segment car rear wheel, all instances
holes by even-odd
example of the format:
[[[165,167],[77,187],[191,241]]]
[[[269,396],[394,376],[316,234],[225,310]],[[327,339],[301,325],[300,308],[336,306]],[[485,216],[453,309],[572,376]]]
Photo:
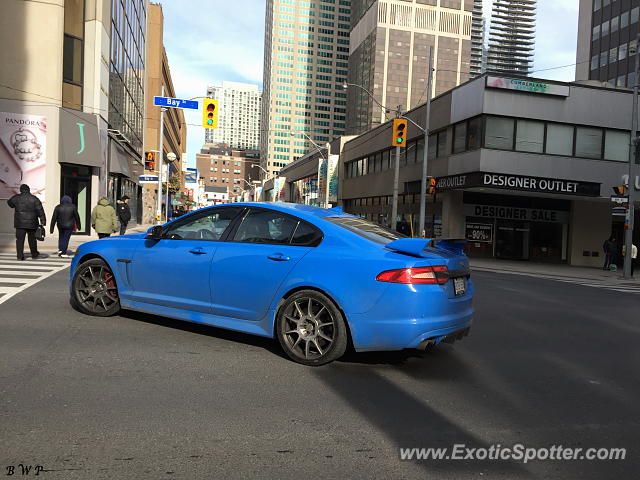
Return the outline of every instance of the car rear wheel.
[[[78,266],[73,278],[71,297],[73,306],[83,313],[95,316],[110,316],[115,314],[120,310],[120,306],[116,282],[113,273],[107,264],[102,259],[91,259]]]
[[[287,298],[279,309],[276,321],[276,331],[280,344],[289,357],[302,364],[312,366],[324,365],[342,356],[347,348],[347,333],[344,319],[342,314],[330,299],[321,293],[313,290],[303,290],[296,293]]]

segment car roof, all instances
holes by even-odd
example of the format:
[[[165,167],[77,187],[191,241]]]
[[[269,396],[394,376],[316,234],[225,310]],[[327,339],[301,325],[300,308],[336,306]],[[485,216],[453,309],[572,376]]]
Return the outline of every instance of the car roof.
[[[342,212],[342,208],[329,209],[300,204],[283,202],[240,202],[220,205],[218,206],[242,206],[267,208],[288,213],[292,215],[297,216],[305,220],[314,221],[328,217],[353,217],[353,215]]]

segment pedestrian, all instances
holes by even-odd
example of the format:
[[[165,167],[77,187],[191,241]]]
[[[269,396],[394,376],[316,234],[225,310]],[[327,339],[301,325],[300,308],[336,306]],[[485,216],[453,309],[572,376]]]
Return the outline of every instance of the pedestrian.
[[[128,204],[129,198],[126,194],[120,198],[117,202],[117,216],[120,223],[120,236],[125,234],[128,222],[131,220],[131,213],[130,208]]]
[[[95,230],[99,238],[109,237],[113,233],[117,231],[117,223],[116,211],[110,204],[106,197],[102,197],[92,212],[92,226]]]
[[[52,234],[57,223],[59,237],[58,242],[58,257],[69,258],[68,251],[69,240],[73,231],[81,228],[80,218],[76,206],[72,203],[72,199],[65,194],[61,199],[61,203],[55,207],[52,218],[50,228],[50,233]]]
[[[634,272],[634,265],[636,261],[637,257],[637,248],[635,244],[632,244],[631,253],[631,276],[633,276]],[[622,253],[623,257],[626,256],[626,245],[623,245],[622,249]]]
[[[605,262],[602,270],[609,270],[612,263],[614,263],[614,256],[617,250],[617,244],[614,236],[612,234],[603,244],[603,249],[605,257]]]
[[[8,200],[8,206],[15,209],[14,218],[14,225],[16,232],[16,251],[18,260],[25,260],[24,251],[24,246],[25,236],[27,237],[32,259],[37,259],[40,255],[37,248],[37,243],[35,235],[37,228],[41,225],[46,225],[46,216],[40,200],[35,196],[30,193],[30,187],[25,184],[20,185],[20,194],[15,195]]]

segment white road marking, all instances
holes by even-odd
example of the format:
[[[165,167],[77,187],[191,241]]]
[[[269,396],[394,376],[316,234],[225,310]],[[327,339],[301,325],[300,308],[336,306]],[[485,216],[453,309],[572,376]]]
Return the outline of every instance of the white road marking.
[[[40,258],[36,260],[27,260],[21,261],[17,260],[15,254],[2,253],[0,256],[0,305],[19,293],[52,275],[68,268],[71,263],[71,259],[62,259],[54,255],[44,258]]]

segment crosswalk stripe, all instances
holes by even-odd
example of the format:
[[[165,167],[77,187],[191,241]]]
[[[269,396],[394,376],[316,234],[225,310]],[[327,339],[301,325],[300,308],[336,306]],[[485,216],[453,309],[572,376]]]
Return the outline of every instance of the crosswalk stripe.
[[[3,254],[0,254],[0,304],[1,304],[33,285],[47,278],[52,275],[68,268],[71,263],[71,259],[63,259],[54,255],[46,258],[39,258],[36,260],[28,260],[20,261],[15,258],[15,254]]]

